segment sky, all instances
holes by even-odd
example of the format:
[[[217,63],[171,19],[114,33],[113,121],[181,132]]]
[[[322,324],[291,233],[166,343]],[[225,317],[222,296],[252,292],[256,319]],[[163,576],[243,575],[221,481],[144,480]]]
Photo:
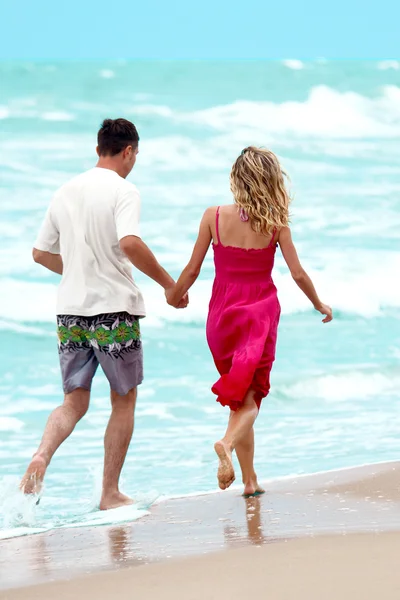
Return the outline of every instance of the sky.
[[[395,59],[400,57],[399,27],[400,17],[400,2],[396,0],[346,0],[327,1],[321,0],[201,0],[115,0],[111,2],[87,0],[64,0],[60,2],[45,0],[0,0],[0,12],[2,24],[0,40],[0,59],[43,60],[148,59],[269,59],[280,58]]]

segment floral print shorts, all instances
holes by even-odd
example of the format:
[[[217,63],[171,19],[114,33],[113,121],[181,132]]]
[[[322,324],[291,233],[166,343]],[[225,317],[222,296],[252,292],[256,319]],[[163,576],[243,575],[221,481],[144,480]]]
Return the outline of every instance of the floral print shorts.
[[[99,364],[102,368],[110,384],[111,389],[120,395],[125,395],[133,388],[137,387],[143,381],[143,356],[139,322],[139,318],[124,312],[119,312],[86,317],[63,315],[57,315],[57,332],[59,344],[59,353],[64,392],[69,393],[78,388],[91,389],[91,384]]]

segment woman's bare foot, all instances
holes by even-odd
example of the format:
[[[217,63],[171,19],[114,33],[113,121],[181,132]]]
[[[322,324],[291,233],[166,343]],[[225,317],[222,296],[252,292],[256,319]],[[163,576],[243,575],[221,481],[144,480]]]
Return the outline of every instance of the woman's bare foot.
[[[26,472],[21,481],[20,485],[20,489],[24,494],[29,495],[39,495],[43,486],[43,481],[47,467],[48,466],[46,461],[43,457],[39,455],[35,455],[30,463]]]
[[[265,491],[258,483],[257,479],[256,479],[245,482],[245,484],[243,496],[248,497],[250,497],[256,495],[260,495],[265,493]]]
[[[100,504],[100,510],[106,510],[118,508],[122,506],[131,505],[134,503],[134,500],[123,494],[119,492],[115,492],[107,495],[103,494]]]
[[[233,483],[235,479],[235,475],[232,460],[232,453],[228,446],[222,441],[215,442],[214,448],[216,452],[219,459],[219,464],[217,476],[219,484],[220,489],[226,489]]]

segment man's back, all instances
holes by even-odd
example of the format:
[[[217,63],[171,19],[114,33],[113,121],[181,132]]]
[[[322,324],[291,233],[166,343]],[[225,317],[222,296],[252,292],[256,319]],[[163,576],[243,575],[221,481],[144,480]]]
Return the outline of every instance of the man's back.
[[[113,170],[96,167],[74,178],[59,189],[54,196],[41,231],[35,245],[37,249],[61,254],[63,265],[63,274],[58,293],[57,314],[64,314],[85,316],[124,311],[139,316],[144,316],[145,312],[142,296],[132,278],[130,262],[120,249],[119,242],[124,236],[131,235],[140,236],[139,230],[140,196],[135,186],[121,177]]]
[[[132,499],[119,492],[119,479],[133,431],[134,415],[138,386],[143,382],[143,357],[140,327],[140,317],[145,315],[142,297],[132,278],[131,263],[165,290],[171,289],[175,281],[161,266],[147,245],[141,240],[139,230],[140,198],[136,187],[125,180],[134,167],[139,150],[139,136],[135,125],[123,118],[104,120],[97,136],[97,167],[71,180],[56,192],[33,250],[33,260],[53,272],[62,275],[58,298],[57,318],[58,349],[65,401],[49,417],[41,442],[30,463],[20,485],[25,494],[40,494],[45,473],[54,454],[89,408],[92,381],[100,365],[110,385],[112,411],[104,439],[104,468],[100,509],[109,509],[132,503]],[[180,306],[185,307],[188,301],[186,296]]]

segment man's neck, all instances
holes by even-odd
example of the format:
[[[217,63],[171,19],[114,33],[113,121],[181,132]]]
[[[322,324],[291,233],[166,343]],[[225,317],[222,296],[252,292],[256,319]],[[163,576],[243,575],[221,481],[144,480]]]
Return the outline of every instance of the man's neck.
[[[124,174],[121,170],[121,166],[118,161],[117,161],[112,157],[108,156],[104,157],[105,156],[101,157],[100,157],[96,166],[97,168],[101,168],[111,170],[115,172],[121,177],[125,178]]]

